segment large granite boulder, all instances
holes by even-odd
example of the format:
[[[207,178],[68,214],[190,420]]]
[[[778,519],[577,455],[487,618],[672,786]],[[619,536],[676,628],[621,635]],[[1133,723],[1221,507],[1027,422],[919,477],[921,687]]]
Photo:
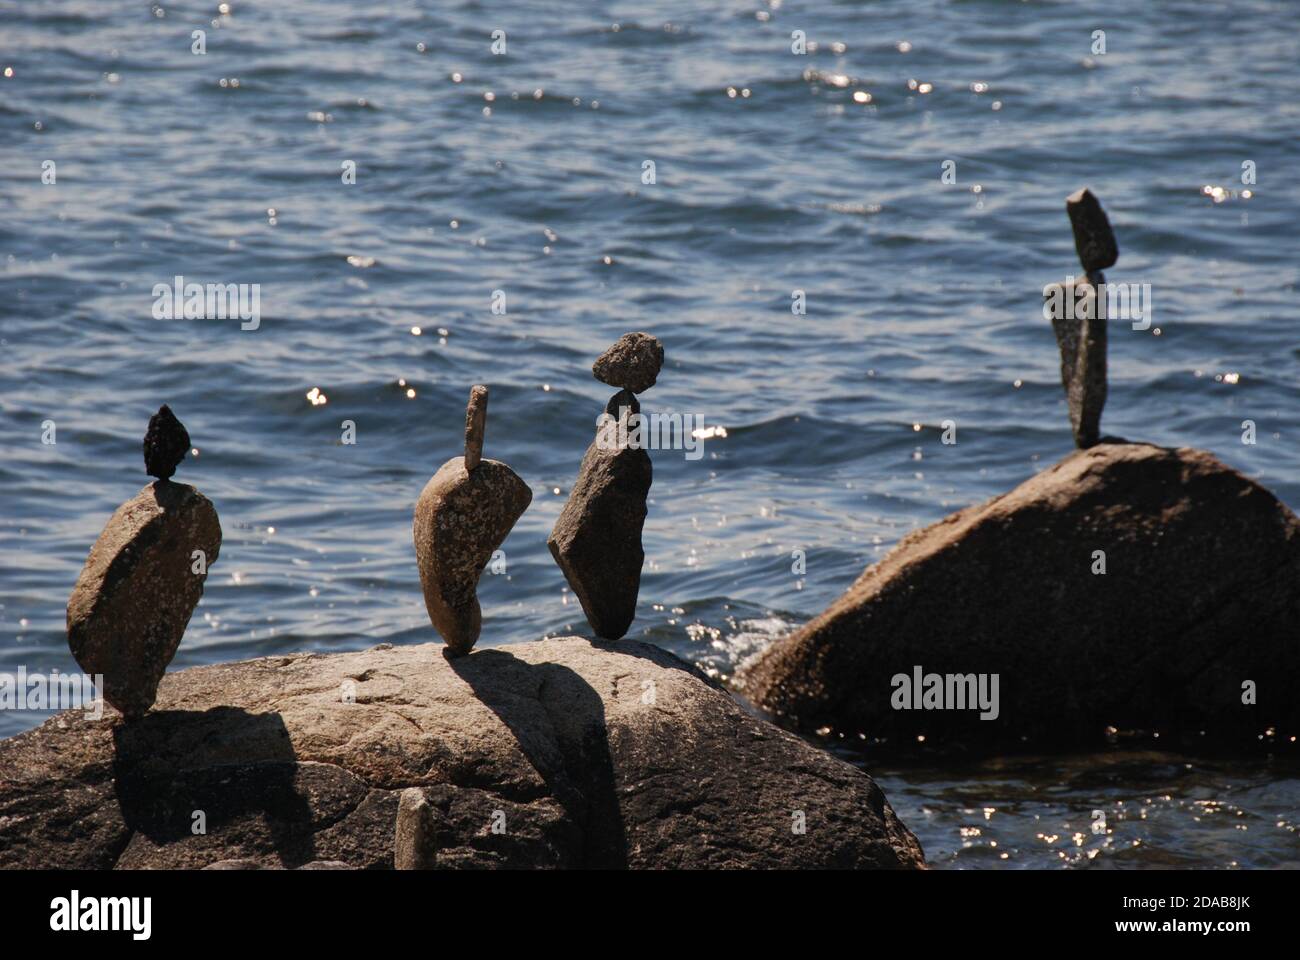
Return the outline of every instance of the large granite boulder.
[[[921,848],[866,773],[749,714],[692,668],[658,648],[629,640],[601,645],[567,637],[443,658],[437,645],[390,646],[346,654],[304,654],[183,670],[163,678],[155,711],[128,725],[112,710],[99,720],[69,711],[0,744],[0,866],[80,868],[392,867],[402,792],[419,820],[420,838],[403,831],[404,865],[456,867],[917,867],[923,865]]]
[[[1296,751],[1300,725],[1300,520],[1268,491],[1203,451],[1118,442],[1075,452],[1001,497],[970,507],[906,537],[821,615],[767,649],[741,671],[740,692],[797,729],[817,730],[880,749],[1048,750],[1093,747],[1128,736],[1170,746],[1257,746]],[[996,709],[951,709],[977,690],[981,674],[989,695],[998,676]],[[943,679],[943,696],[924,697],[937,689],[929,674]]]

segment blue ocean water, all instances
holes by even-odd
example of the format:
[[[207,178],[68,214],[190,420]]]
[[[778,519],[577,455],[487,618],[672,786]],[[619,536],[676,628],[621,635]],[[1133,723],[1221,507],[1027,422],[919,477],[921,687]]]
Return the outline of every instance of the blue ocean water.
[[[2,0],[0,29],[0,671],[75,669],[64,640],[64,605],[88,550],[114,508],[145,484],[139,445],[149,415],[166,401],[186,423],[197,451],[179,471],[218,505],[226,540],[173,668],[284,652],[432,641],[411,548],[411,506],[427,478],[459,448],[469,385],[491,385],[486,455],[507,461],[534,489],[534,502],[504,545],[507,573],[483,577],[484,647],[586,629],[580,610],[544,546],[610,390],[590,377],[590,362],[622,332],[645,329],[663,339],[668,359],[645,411],[691,413],[720,428],[698,459],[657,451],[636,636],[663,645],[726,679],[744,657],[822,609],[906,532],[1014,486],[1072,449],[1054,338],[1040,311],[1042,286],[1078,270],[1063,197],[1088,184],[1108,209],[1122,253],[1108,280],[1152,285],[1150,329],[1112,328],[1107,433],[1211,450],[1299,507],[1296,133],[1300,116],[1300,8],[1283,0],[1232,4],[967,0],[894,2],[542,3],[121,2]],[[970,770],[872,770],[940,866],[1187,865],[1215,867],[1300,865],[1300,779],[1264,765],[1127,755],[989,764]],[[260,284],[260,326],[244,331],[237,319],[155,319],[153,287],[178,275],[199,283]],[[41,714],[0,712],[0,737],[39,723]],[[1099,838],[1087,829],[1094,809],[1107,809],[1114,832]],[[943,421],[956,421],[958,443],[940,443]],[[1241,443],[1245,419],[1256,421],[1258,443]]]

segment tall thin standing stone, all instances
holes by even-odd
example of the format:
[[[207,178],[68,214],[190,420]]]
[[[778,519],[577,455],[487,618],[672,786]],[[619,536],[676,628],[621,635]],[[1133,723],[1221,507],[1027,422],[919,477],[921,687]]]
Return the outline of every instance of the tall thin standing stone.
[[[1074,236],[1075,244],[1085,275],[1048,288],[1049,313],[1061,355],[1061,376],[1067,399],[1073,434],[1078,448],[1094,446],[1100,439],[1100,421],[1107,394],[1107,298],[1103,270],[1113,265],[1118,257],[1117,243],[1105,212],[1094,195],[1085,188],[1067,197],[1066,205]]]
[[[532,491],[506,464],[482,457],[488,395],[488,387],[476,384],[471,391],[466,413],[465,454],[449,459],[426,484],[414,509],[413,537],[425,602],[432,623],[444,638],[452,656],[468,653],[481,632],[481,610],[476,591],[479,579],[489,560],[531,502]]]
[[[158,478],[115,511],[91,550],[70,597],[67,609],[67,637],[72,654],[85,673],[103,678],[101,695],[130,720],[141,716],[154,704],[159,684],[180,643],[191,616],[202,594],[209,567],[217,560],[223,536],[218,517],[212,503],[194,487],[170,480],[190,445],[189,433],[165,404],[150,420],[143,447],[146,470]]]
[[[436,868],[437,844],[436,828],[437,823],[434,809],[429,803],[422,789],[411,786],[400,793],[395,829],[394,848],[394,868],[398,870],[427,870]]]
[[[548,540],[548,547],[580,603],[593,632],[607,640],[624,637],[635,616],[644,553],[641,538],[653,472],[651,460],[642,443],[637,442],[639,405],[635,392],[653,386],[663,362],[663,347],[658,339],[646,333],[630,333],[615,343],[593,364],[593,375],[603,382],[621,388],[608,403],[598,425],[596,437],[586,452],[573,488]]]
[[[470,473],[481,463],[486,423],[488,396],[488,387],[476,384],[471,391],[466,413],[465,440],[465,469]]]

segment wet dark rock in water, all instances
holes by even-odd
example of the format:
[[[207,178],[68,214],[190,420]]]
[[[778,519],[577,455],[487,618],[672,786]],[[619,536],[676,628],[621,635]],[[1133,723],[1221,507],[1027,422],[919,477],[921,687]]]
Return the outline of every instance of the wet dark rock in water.
[[[532,491],[504,462],[481,458],[488,388],[476,385],[471,392],[466,421],[466,454],[448,460],[427,483],[414,509],[413,537],[426,607],[432,623],[446,641],[450,654],[459,655],[470,651],[481,632],[481,610],[477,595],[477,583],[489,560],[531,502]]]
[[[1098,199],[1088,189],[1083,188],[1068,197],[1066,203],[1073,231],[1077,253],[1085,272],[1103,271],[1114,265],[1118,257],[1117,242],[1107,216]]]
[[[0,742],[0,868],[119,869],[393,867],[403,791],[415,787],[437,819],[438,868],[915,868],[923,865],[922,850],[869,775],[752,715],[694,669],[658,647],[630,641],[598,646],[578,637],[480,650],[461,658],[436,657],[434,645],[381,646],[346,654],[307,653],[189,669],[164,678],[157,709],[135,725],[63,712],[36,729]],[[195,810],[205,812],[206,833],[192,830]],[[801,813],[806,830],[792,829]]]
[[[655,384],[664,359],[664,347],[657,337],[641,332],[624,334],[593,363],[593,375],[599,380],[612,386],[628,389],[635,393],[644,392]]]
[[[174,656],[201,595],[209,568],[217,560],[222,540],[220,522],[212,503],[192,486],[159,479],[117,509],[92,548],[69,599],[67,609],[67,638],[72,655],[86,674],[104,676],[103,697],[130,719],[143,715],[153,703],[159,681]]]
[[[644,556],[641,535],[647,512],[647,497],[653,474],[652,462],[645,449],[628,444],[630,412],[623,420],[605,417],[582,461],[576,482],[548,540],[548,547],[581,605],[593,632],[606,639],[617,639],[625,635],[635,616]],[[617,409],[620,394],[609,404]]]
[[[143,453],[147,474],[167,481],[173,476],[177,467],[191,447],[190,436],[183,425],[165,403],[150,419],[143,444]]]
[[[741,673],[740,688],[753,701],[802,731],[827,727],[851,739],[884,740],[886,749],[918,747],[986,752],[1104,748],[1121,731],[1144,731],[1160,747],[1249,749],[1300,736],[1300,645],[1300,520],[1270,492],[1202,450],[1107,442],[1074,453],[1006,494],[970,507],[909,535],[816,619],[772,645]],[[981,720],[981,709],[951,709],[953,695],[977,693],[965,679],[998,678],[996,717]],[[943,710],[926,707],[914,682],[916,671],[954,680]]]

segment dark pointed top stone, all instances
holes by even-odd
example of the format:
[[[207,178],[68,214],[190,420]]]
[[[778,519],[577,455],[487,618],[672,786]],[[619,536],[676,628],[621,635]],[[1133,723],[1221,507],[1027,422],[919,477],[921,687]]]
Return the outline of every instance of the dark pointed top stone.
[[[1085,187],[1067,197],[1066,204],[1074,235],[1076,250],[1085,272],[1090,273],[1107,269],[1116,263],[1118,256],[1117,242],[1106,214],[1096,197]]]
[[[657,337],[642,332],[624,334],[596,360],[592,368],[595,378],[609,385],[640,393],[654,385],[664,360],[664,347]]]
[[[190,436],[183,425],[165,403],[150,419],[143,445],[144,460],[147,474],[163,480],[170,479],[191,446]]]

